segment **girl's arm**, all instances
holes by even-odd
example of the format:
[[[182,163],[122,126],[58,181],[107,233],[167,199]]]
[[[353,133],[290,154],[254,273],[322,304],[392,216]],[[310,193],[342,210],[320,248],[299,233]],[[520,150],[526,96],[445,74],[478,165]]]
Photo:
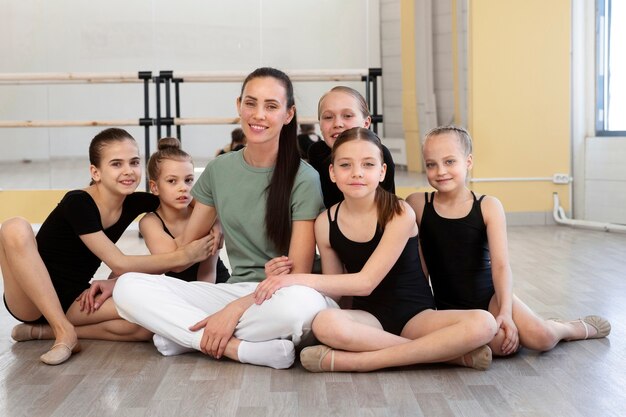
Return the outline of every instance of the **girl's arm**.
[[[413,210],[415,214],[416,219],[416,223],[418,227],[418,235],[419,233],[419,229],[421,226],[421,222],[425,201],[425,196],[423,192],[417,192],[410,195],[406,198],[406,202],[410,205]],[[427,281],[429,282],[429,276],[428,271],[425,260],[423,255],[421,238],[420,237],[419,252],[420,260],[422,268]]]
[[[406,199],[406,202],[413,210],[415,214],[416,223],[419,227],[421,223],[422,216],[425,203],[424,194],[423,192],[418,192],[410,194]]]
[[[410,237],[416,235],[417,230],[414,213],[407,204],[403,202],[403,211],[400,215],[396,215],[386,226],[381,241],[360,272],[349,274],[336,273],[327,275],[309,274],[295,274],[272,277],[263,281],[257,288],[255,295],[256,302],[259,303],[268,298],[279,288],[292,285],[305,285],[334,298],[346,295],[367,296],[375,289],[391,269],[399,257]],[[338,271],[336,262],[330,261],[332,270]],[[323,244],[319,250],[322,251]]]
[[[154,213],[148,213],[140,220],[139,225],[140,232],[144,239],[145,243],[151,254],[165,253],[172,252],[178,249],[178,246],[173,238],[167,233],[165,231],[161,222]]]
[[[496,315],[496,320],[499,327],[505,331],[505,338],[502,348],[504,354],[516,351],[519,342],[517,328],[512,319],[512,307],[513,301],[512,286],[512,272],[509,261],[505,213],[501,202],[495,197],[486,196],[482,201],[481,209],[487,230],[488,243],[491,259],[492,277],[499,310]]]
[[[336,252],[331,247],[329,239],[329,224],[327,212],[326,211],[320,214],[315,224],[315,236],[320,254],[323,274],[332,275],[342,274],[345,272],[343,265]]]
[[[156,215],[152,213],[148,213],[139,221],[139,229],[151,254],[161,254],[173,252],[179,248],[174,238],[164,231],[163,225]],[[180,272],[190,267],[193,263],[171,268],[168,271]]]
[[[126,255],[120,251],[118,247],[105,235],[103,231],[80,235],[80,238],[93,254],[97,257],[109,267],[114,275],[120,275],[127,272],[161,273],[198,262],[208,257],[212,247],[212,236],[207,236],[201,239],[196,240],[175,251],[166,253],[150,255]]]

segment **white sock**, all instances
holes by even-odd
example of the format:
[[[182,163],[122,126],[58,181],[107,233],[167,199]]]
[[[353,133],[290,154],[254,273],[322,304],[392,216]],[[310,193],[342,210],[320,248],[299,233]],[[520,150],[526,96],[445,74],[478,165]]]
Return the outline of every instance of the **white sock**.
[[[195,349],[182,346],[164,337],[154,333],[153,342],[155,346],[160,353],[165,356],[172,356],[194,351]]]
[[[253,342],[241,341],[238,350],[239,362],[271,367],[277,369],[284,369],[288,368],[294,363],[295,357],[295,347],[292,341],[288,340],[279,339],[262,342]]]

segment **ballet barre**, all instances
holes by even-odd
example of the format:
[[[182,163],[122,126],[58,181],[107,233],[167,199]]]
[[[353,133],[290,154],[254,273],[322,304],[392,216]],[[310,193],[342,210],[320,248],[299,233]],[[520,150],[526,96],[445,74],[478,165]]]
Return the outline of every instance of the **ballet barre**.
[[[156,126],[158,138],[162,136],[162,127],[166,127],[166,135],[171,136],[171,127],[175,125],[177,137],[182,140],[181,125],[226,125],[239,123],[237,118],[181,118],[180,83],[207,83],[242,82],[249,73],[244,71],[169,71],[107,72],[98,73],[88,72],[7,73],[0,73],[0,86],[13,85],[84,84],[143,83],[144,114],[142,118],[134,119],[88,120],[0,120],[0,128],[38,128],[112,126],[143,126],[145,138],[145,154],[150,155],[150,126]],[[341,82],[356,81],[365,83],[365,98],[371,112],[373,131],[378,133],[378,124],[384,120],[382,114],[378,114],[378,78],[382,76],[382,68],[362,69],[312,70],[294,70],[286,72],[294,82],[319,82],[324,81]],[[156,107],[156,118],[150,116],[150,85],[151,81],[155,85]],[[298,120],[303,123],[317,123],[317,117],[302,117]],[[174,89],[174,111],[172,107],[171,85]],[[165,99],[161,99],[161,84],[165,91]],[[162,115],[163,105],[165,109]]]
[[[72,127],[107,127],[130,126],[140,126],[144,125],[143,119],[112,119],[108,120],[37,120],[15,121],[0,121],[0,128],[49,128]],[[171,123],[176,126],[195,125],[238,125],[240,120],[239,117],[218,118],[212,117],[198,117],[196,118],[175,118],[171,119]],[[316,117],[298,117],[299,123],[304,123],[315,124],[319,123]],[[147,119],[150,126],[155,125],[155,119]]]
[[[71,84],[80,83],[89,84],[112,83],[141,83],[146,75],[151,79],[156,77],[173,78],[186,82],[210,83],[217,82],[242,82],[249,73],[244,71],[161,71],[155,74],[149,71],[138,72],[110,72],[106,73],[72,72],[28,73],[0,73],[0,85],[52,84]],[[370,76],[370,69],[350,69],[348,70],[295,70],[286,72],[293,82],[316,81],[363,81],[363,77]]]

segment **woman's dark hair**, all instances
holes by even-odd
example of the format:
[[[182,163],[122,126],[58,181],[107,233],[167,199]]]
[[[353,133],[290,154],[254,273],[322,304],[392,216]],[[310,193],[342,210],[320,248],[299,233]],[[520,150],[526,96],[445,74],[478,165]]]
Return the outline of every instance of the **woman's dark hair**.
[[[300,164],[300,159],[297,147],[297,117],[294,107],[294,116],[288,124],[283,126],[280,133],[277,159],[270,182],[266,190],[267,197],[265,219],[265,225],[267,237],[276,247],[280,251],[284,253],[288,252],[291,236],[291,209],[290,205],[291,193]],[[247,83],[253,79],[269,77],[276,79],[283,85],[285,89],[287,110],[293,107],[295,103],[292,83],[288,75],[278,69],[263,67],[255,70],[247,76],[241,88],[240,99],[242,99],[244,89]]]
[[[98,133],[91,141],[89,147],[89,158],[90,164],[98,168],[100,167],[102,154],[102,150],[108,145],[113,142],[121,142],[126,140],[130,140],[136,144],[135,140],[126,130],[118,128],[108,128]],[[92,180],[89,185],[96,183]]]
[[[400,200],[396,195],[382,188],[380,182],[375,192],[375,202],[377,207],[378,227],[383,228],[397,214],[401,214],[403,210]],[[384,163],[384,157],[382,144],[378,136],[369,129],[361,127],[354,127],[343,132],[339,135],[333,146],[331,154],[331,163],[335,164],[334,162],[337,149],[347,142],[359,140],[366,141],[375,145],[380,150],[380,158],[381,164]]]
[[[185,161],[193,162],[191,156],[186,152],[181,149],[181,143],[177,138],[171,137],[165,137],[158,140],[158,150],[150,156],[147,166],[148,175],[151,180],[156,181],[159,177],[161,173],[161,164],[163,160],[171,160],[184,162]]]

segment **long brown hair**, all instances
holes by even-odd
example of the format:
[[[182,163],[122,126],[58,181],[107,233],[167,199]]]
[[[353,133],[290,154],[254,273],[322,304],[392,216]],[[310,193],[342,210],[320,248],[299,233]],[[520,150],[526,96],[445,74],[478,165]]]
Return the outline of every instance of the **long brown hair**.
[[[286,253],[289,248],[291,236],[291,209],[290,205],[291,193],[300,164],[300,158],[297,146],[297,117],[294,107],[294,116],[288,124],[283,126],[280,133],[277,159],[270,182],[266,190],[266,202],[265,225],[267,237],[276,247],[280,251]],[[266,67],[255,70],[247,76],[241,88],[240,99],[242,99],[244,88],[249,81],[256,78],[270,77],[279,81],[285,87],[287,108],[292,108],[295,104],[292,82],[287,74],[277,69]]]
[[[375,191],[375,202],[377,210],[377,220],[379,228],[384,228],[387,223],[397,214],[401,214],[403,210],[400,200],[396,195],[382,188],[380,182]],[[340,146],[348,142],[358,140],[366,141],[377,146],[380,152],[380,157],[381,165],[384,161],[382,143],[377,135],[369,129],[360,127],[354,127],[343,132],[339,135],[333,146],[331,154],[331,163],[334,163],[336,153]]]

